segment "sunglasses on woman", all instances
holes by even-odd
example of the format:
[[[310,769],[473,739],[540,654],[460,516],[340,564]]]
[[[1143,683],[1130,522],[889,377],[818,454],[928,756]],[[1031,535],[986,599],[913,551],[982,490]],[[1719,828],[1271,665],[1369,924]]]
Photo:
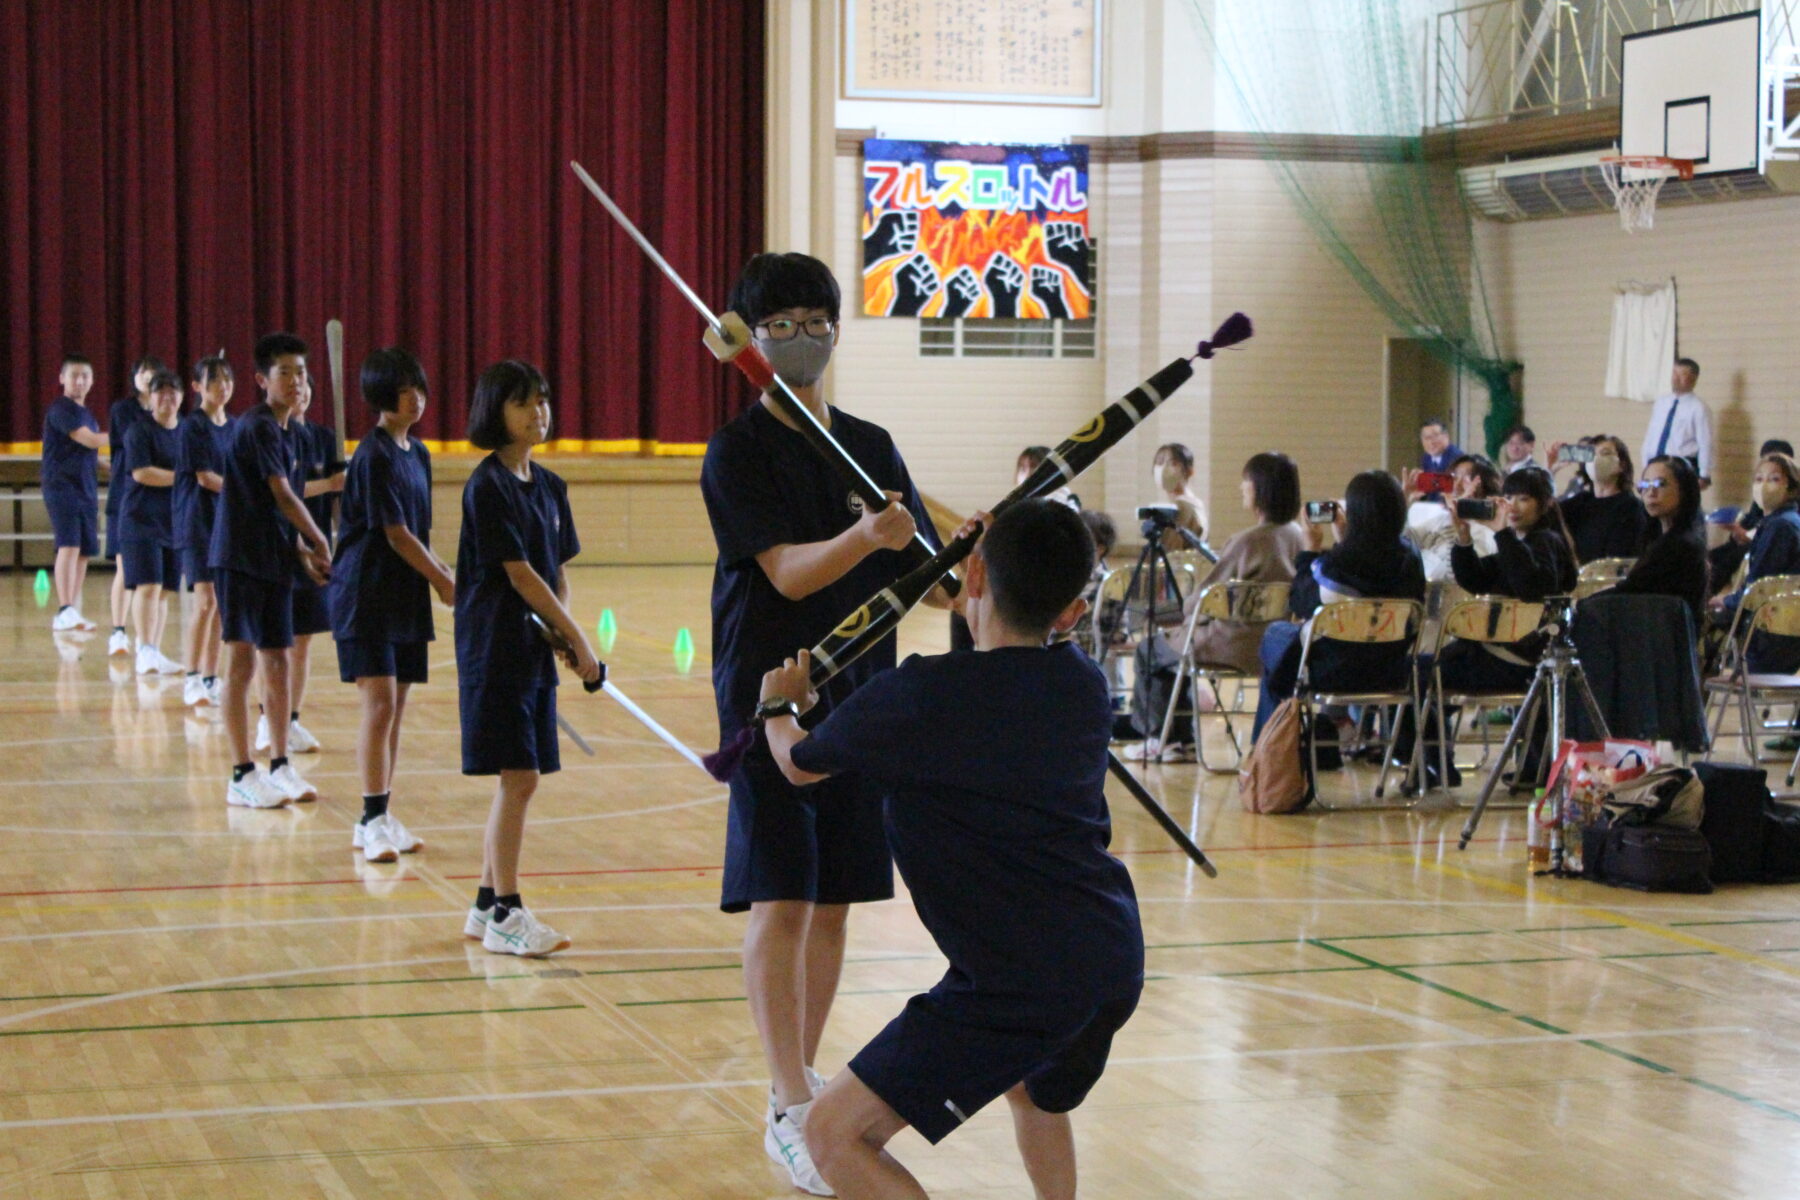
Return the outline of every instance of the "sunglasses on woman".
[[[1659,479],[1647,479],[1636,482],[1636,490],[1641,493],[1648,493],[1662,491],[1668,484],[1669,480]]]

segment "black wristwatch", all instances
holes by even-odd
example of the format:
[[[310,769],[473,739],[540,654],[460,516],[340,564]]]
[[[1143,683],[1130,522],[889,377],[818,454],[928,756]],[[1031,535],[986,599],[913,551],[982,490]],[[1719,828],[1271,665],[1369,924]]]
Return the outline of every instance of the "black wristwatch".
[[[780,697],[774,697],[760,702],[754,714],[759,722],[765,722],[784,715],[793,716],[796,720],[801,716],[799,705],[793,700]]]

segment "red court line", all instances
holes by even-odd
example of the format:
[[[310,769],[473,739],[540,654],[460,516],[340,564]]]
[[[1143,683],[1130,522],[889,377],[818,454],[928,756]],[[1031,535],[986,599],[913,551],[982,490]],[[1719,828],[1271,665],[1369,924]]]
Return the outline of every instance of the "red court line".
[[[696,866],[641,867],[630,868],[588,869],[546,872],[520,872],[520,878],[541,878],[632,873],[700,872],[723,871],[723,866]],[[479,874],[444,875],[446,880],[461,880],[480,879]]]
[[[112,894],[144,892],[319,886],[361,883],[359,878],[255,882],[239,882],[175,885],[149,885],[126,887],[0,892],[0,898],[22,898],[70,895]],[[398,881],[419,882],[415,876],[399,876]]]
[[[1374,841],[1335,843],[1318,843],[1282,845],[1226,846],[1205,846],[1201,848],[1207,853],[1245,851],[1249,852],[1345,848],[1361,848],[1395,846],[1408,846],[1420,844],[1418,839],[1401,839],[1390,841]],[[1163,854],[1181,854],[1186,853],[1178,847],[1110,851],[1117,856]],[[1503,840],[1499,838],[1472,838],[1470,843],[1491,843]]]

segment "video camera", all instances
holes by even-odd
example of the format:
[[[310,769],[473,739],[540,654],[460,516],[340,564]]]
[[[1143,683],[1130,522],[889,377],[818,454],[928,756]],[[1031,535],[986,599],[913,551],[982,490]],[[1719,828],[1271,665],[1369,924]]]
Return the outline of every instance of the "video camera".
[[[1176,527],[1179,523],[1177,506],[1173,504],[1152,504],[1138,507],[1137,516],[1141,524],[1141,533],[1147,538],[1152,538],[1169,529]]]

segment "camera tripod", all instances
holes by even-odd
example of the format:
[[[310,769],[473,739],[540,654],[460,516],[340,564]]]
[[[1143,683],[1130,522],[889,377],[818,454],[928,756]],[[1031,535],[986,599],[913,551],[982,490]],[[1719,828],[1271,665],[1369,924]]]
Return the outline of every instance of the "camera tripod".
[[[1490,771],[1476,803],[1461,830],[1458,849],[1465,849],[1472,837],[1515,746],[1529,736],[1540,711],[1548,707],[1548,722],[1543,753],[1555,755],[1567,735],[1571,689],[1583,704],[1596,738],[1603,740],[1609,736],[1606,721],[1593,694],[1576,653],[1572,635],[1573,596],[1547,597],[1549,644],[1536,667],[1532,683]],[[1558,853],[1554,873],[1560,873],[1561,865]]]
[[[1142,521],[1141,528],[1145,541],[1133,566],[1119,609],[1109,623],[1104,613],[1095,613],[1096,644],[1102,651],[1122,634],[1129,635],[1131,627],[1131,599],[1139,594],[1140,581],[1144,581],[1144,636],[1150,636],[1156,629],[1159,599],[1164,594],[1158,587],[1158,571],[1170,596],[1162,606],[1180,612],[1183,598],[1176,580],[1177,574],[1163,543],[1163,534],[1173,529],[1189,547],[1209,562],[1217,562],[1217,556],[1201,538],[1175,523],[1172,516],[1156,512]]]

